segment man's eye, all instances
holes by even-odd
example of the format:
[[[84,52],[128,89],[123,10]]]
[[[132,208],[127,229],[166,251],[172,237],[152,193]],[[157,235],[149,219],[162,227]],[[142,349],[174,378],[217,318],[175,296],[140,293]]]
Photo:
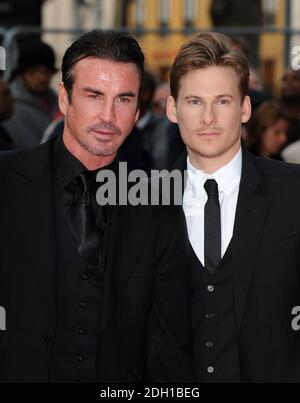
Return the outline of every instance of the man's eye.
[[[117,100],[118,102],[123,103],[129,103],[130,102],[129,98],[125,97],[119,97]]]
[[[201,101],[197,99],[192,99],[188,101],[189,104],[194,105],[200,105],[201,103]]]
[[[100,99],[100,95],[98,94],[89,94],[88,97],[94,99]]]
[[[219,99],[218,102],[218,104],[222,105],[226,105],[229,104],[230,101],[227,99]]]

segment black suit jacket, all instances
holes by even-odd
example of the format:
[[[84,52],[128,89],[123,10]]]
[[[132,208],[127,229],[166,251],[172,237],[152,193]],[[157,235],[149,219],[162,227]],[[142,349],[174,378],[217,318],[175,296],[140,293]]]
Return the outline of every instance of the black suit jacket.
[[[254,156],[243,149],[242,158],[242,172],[235,219],[232,249],[235,314],[238,336],[241,377],[243,382],[300,382],[300,332],[292,329],[292,320],[296,318],[292,314],[293,307],[300,306],[300,166]],[[186,153],[182,153],[174,168],[186,169]]]
[[[97,359],[97,382],[173,381],[190,381],[189,351],[190,343],[188,305],[186,286],[186,267],[188,246],[183,215],[179,207],[144,207],[114,206],[112,211],[107,262],[105,273],[103,296],[100,315],[99,348]],[[1,188],[0,209],[1,221],[0,242],[0,305],[6,309],[6,331],[0,331],[0,381],[47,382],[51,348],[55,332],[56,314],[56,265],[55,228],[50,161],[50,141],[32,150],[0,154],[0,184]]]

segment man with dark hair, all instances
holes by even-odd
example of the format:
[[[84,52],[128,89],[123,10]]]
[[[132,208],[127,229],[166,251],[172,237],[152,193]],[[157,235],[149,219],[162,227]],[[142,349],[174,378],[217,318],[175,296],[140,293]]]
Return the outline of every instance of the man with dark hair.
[[[300,168],[265,158],[255,157],[241,148],[241,124],[247,122],[251,114],[250,98],[247,94],[249,75],[247,59],[240,51],[234,50],[229,37],[216,33],[201,33],[182,46],[171,69],[171,95],[168,99],[167,112],[169,119],[178,125],[187,149],[175,166],[188,171],[183,201],[192,253],[190,268],[190,291],[191,313],[194,343],[194,368],[196,380],[202,382],[300,382],[300,340],[299,336],[300,286],[300,215],[299,211],[300,195]]]
[[[50,87],[51,78],[56,71],[55,64],[55,55],[53,49],[45,43],[35,40],[28,40],[20,47],[17,67],[13,73],[12,80],[10,87],[15,100],[15,110],[13,116],[5,123],[5,127],[18,148],[30,148],[38,145],[42,137],[44,131],[51,121],[53,117],[57,112],[57,95]]]
[[[183,214],[180,208],[169,206],[98,205],[96,199],[96,176],[104,167],[117,176],[116,157],[118,149],[128,135],[139,115],[139,94],[143,72],[144,57],[136,40],[124,33],[96,31],[85,33],[67,50],[62,63],[63,80],[59,86],[59,107],[65,118],[64,133],[33,150],[2,154],[0,158],[1,190],[7,197],[1,197],[0,305],[5,308],[7,316],[6,332],[0,332],[0,381],[30,382],[136,382],[145,381],[170,382],[191,380],[189,365],[189,316],[185,282],[188,247]]]
[[[166,163],[168,151],[167,148],[167,127],[169,122],[167,118],[162,116],[156,115],[152,110],[152,101],[156,85],[156,77],[149,71],[145,71],[141,88],[140,103],[140,112],[139,119],[136,123],[130,135],[126,140],[120,151],[119,155],[120,159],[128,162],[128,169],[142,169],[150,173],[151,170],[154,170],[166,168]]]
[[[288,133],[288,139],[287,144],[290,144],[296,141],[300,141],[300,71],[289,68],[284,72],[281,83],[281,104],[283,109],[291,121],[290,127]]]
[[[284,111],[289,118],[290,122],[289,129],[287,133],[287,142],[286,146],[283,150],[281,155],[286,162],[295,163],[300,163],[300,71],[288,68],[285,72],[282,78],[281,85],[281,105]]]

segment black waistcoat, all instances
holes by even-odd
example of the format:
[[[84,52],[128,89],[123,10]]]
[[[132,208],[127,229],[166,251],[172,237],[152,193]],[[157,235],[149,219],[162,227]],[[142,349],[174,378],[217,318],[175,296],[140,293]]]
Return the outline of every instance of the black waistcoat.
[[[103,269],[102,265],[93,269],[86,269],[77,249],[68,225],[66,216],[57,196],[55,201],[56,225],[57,269],[57,319],[55,340],[53,345],[50,366],[49,378],[50,382],[95,382],[97,344],[101,304]]]
[[[210,274],[203,266],[192,250],[190,297],[191,295],[191,302],[192,320],[194,339],[194,369],[197,382],[236,382],[240,381],[240,376],[238,350],[237,335],[234,310],[233,285],[232,254],[232,248],[230,243],[227,250],[214,274]]]

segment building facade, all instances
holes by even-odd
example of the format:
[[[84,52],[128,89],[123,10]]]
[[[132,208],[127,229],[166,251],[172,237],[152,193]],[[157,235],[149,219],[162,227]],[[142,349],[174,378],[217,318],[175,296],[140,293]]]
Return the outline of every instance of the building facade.
[[[189,37],[202,30],[213,30],[212,5],[215,0],[63,0],[46,0],[42,8],[42,25],[43,29],[57,28],[70,29],[79,28],[85,30],[96,28],[126,28],[136,36],[144,50],[148,68],[152,70],[163,80],[168,78],[170,68],[177,52],[182,43]],[[256,37],[255,45],[259,62],[257,68],[265,86],[270,92],[279,93],[280,80],[287,63],[287,45],[291,54],[292,46],[300,45],[300,37],[296,35],[290,35],[289,45],[284,33],[264,33],[247,35],[248,42],[253,46],[251,39]],[[293,29],[300,29],[300,9],[299,0],[261,0],[262,20],[256,27],[263,32],[267,28],[283,29],[288,23]],[[44,34],[44,39],[54,47],[60,60],[66,48],[75,36],[73,34]],[[238,2],[244,4],[244,14],[251,14],[254,1]],[[232,27],[228,27],[228,33],[234,32],[234,36],[241,36],[237,29],[232,32]],[[245,18],[237,17],[239,25],[245,25]],[[227,0],[220,0],[221,5],[225,4]],[[235,0],[231,0],[227,3],[232,4]],[[230,14],[230,9],[226,11]]]
[[[166,79],[174,57],[182,43],[190,36],[204,29],[213,30],[214,28],[211,14],[212,0],[126,0],[127,26],[136,31],[139,40],[145,51],[149,67],[157,73],[162,79]],[[259,61],[258,70],[267,89],[271,92],[278,92],[280,80],[285,67],[285,36],[281,33],[257,33],[257,52]],[[286,0],[262,0],[261,6],[262,10],[262,20],[261,25],[257,24],[257,28],[263,31],[267,27],[284,28],[286,20]],[[241,2],[244,6],[244,13],[251,13],[251,1],[247,2]],[[299,8],[299,2],[292,0],[291,5],[291,13],[296,21],[293,11]],[[229,26],[228,33],[234,32],[233,36],[238,37],[242,36],[237,29],[232,31]],[[247,39],[251,42],[251,37],[255,38],[255,34],[247,35]]]

